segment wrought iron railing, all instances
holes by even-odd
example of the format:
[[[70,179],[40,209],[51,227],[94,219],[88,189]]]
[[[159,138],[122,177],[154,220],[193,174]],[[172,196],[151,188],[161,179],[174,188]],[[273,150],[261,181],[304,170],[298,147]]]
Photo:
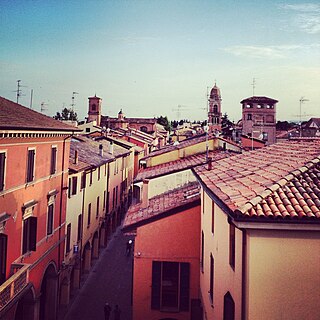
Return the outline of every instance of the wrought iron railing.
[[[1,310],[16,296],[26,287],[29,281],[29,269],[30,265],[28,264],[21,264],[17,265],[14,265],[12,268],[13,273],[11,277],[0,286],[0,310]]]

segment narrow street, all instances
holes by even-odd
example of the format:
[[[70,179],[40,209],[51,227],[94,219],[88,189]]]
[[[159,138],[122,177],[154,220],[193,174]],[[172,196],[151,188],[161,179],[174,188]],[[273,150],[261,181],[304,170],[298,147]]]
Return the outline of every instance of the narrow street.
[[[132,316],[131,299],[132,271],[132,256],[128,257],[125,252],[127,242],[129,237],[123,235],[119,226],[117,231],[113,234],[109,241],[107,248],[101,250],[99,259],[96,260],[89,274],[85,275],[86,279],[81,288],[72,300],[67,310],[61,313],[59,320],[95,320],[104,319],[104,306],[107,301],[113,310],[117,303],[121,311],[121,320],[131,320]],[[111,314],[110,320],[113,320],[113,314]]]

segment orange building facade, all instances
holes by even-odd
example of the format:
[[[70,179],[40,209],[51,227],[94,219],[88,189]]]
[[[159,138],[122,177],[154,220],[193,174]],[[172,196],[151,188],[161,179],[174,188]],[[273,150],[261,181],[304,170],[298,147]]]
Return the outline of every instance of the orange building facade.
[[[60,278],[63,273],[61,266],[64,253],[64,235],[70,136],[76,129],[0,97],[0,115],[2,120],[0,126],[0,243],[1,278],[0,295],[0,319],[56,319]]]
[[[201,312],[199,290],[199,254],[200,240],[199,236],[200,230],[200,201],[198,185],[194,183],[158,196],[148,200],[149,208],[145,207],[144,199],[142,203],[131,207],[128,212],[123,227],[124,232],[136,232],[134,251],[133,282],[133,320],[146,319],[154,320],[163,319],[173,319],[180,320],[199,319]]]

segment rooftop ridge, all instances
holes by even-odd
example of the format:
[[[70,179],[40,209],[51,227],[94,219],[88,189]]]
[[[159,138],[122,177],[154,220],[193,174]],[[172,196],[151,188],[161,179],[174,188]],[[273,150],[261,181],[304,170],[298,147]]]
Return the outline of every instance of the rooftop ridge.
[[[266,198],[272,194],[277,191],[288,183],[295,178],[297,178],[302,174],[315,166],[316,166],[316,164],[320,163],[320,156],[317,156],[317,157],[307,162],[302,166],[292,171],[284,177],[269,187],[268,187],[259,195],[246,202],[244,205],[239,208],[236,209],[235,212],[238,215],[243,215],[252,208],[259,204],[261,201],[266,200]]]

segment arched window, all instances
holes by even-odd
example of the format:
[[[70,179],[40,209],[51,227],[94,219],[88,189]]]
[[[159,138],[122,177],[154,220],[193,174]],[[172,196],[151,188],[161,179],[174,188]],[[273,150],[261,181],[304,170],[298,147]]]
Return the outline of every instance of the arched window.
[[[96,111],[96,104],[92,104],[91,109],[92,111]]]
[[[214,105],[213,110],[214,113],[218,113],[218,106],[216,105]]]
[[[235,304],[230,292],[227,292],[224,297],[224,307],[223,316],[223,320],[234,320],[235,318]]]

